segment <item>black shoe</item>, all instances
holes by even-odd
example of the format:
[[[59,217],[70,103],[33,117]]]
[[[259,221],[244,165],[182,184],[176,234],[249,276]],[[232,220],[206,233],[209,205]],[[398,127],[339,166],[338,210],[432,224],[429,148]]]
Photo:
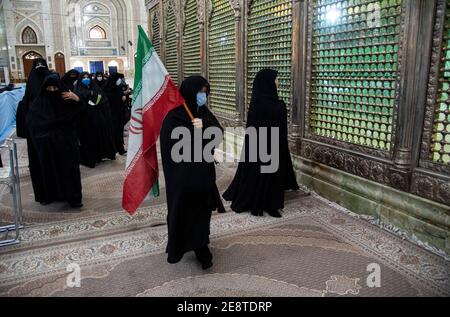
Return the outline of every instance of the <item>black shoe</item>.
[[[282,216],[280,212],[276,210],[274,211],[268,211],[268,213],[271,217],[278,218],[282,218]]]
[[[252,210],[251,213],[253,216],[259,217],[263,217],[263,211],[261,210],[258,211]]]
[[[198,260],[201,263],[203,271],[204,270],[206,270],[212,267],[213,265],[212,261],[213,257],[208,247],[209,246],[206,246],[194,251]]]
[[[76,209],[81,209],[84,205],[81,203],[70,203],[71,208]]]
[[[168,263],[171,264],[176,264],[180,262],[183,258],[183,255],[179,256],[169,256],[167,260]]]
[[[119,152],[119,155],[124,156],[126,156],[128,152],[126,151],[122,151],[124,152]]]
[[[202,266],[202,270],[206,270],[210,269],[213,265],[212,261],[211,261],[207,263],[203,263],[201,264]]]

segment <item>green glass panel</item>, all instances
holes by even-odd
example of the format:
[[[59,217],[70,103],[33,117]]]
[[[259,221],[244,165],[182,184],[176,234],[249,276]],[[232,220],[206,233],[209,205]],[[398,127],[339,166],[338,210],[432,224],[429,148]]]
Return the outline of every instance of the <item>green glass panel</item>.
[[[212,109],[227,113],[233,113],[236,109],[236,66],[235,43],[235,25],[234,12],[228,0],[212,0],[213,10],[211,19],[210,28],[208,35],[209,56],[208,67],[209,78],[212,93],[210,97],[210,105]]]
[[[278,78],[280,82],[279,96],[286,102],[288,109],[290,108],[292,91],[291,86],[292,43],[292,0],[254,0],[251,6],[250,14],[248,18],[248,55],[247,59],[248,63],[247,79],[248,85],[248,101],[251,97],[252,89],[254,79],[258,71],[265,68],[272,68],[279,72]]]
[[[183,36],[183,77],[186,78],[193,75],[197,75],[201,74],[200,42],[200,31],[199,22],[197,16],[197,0],[188,0],[186,4],[185,12],[186,22],[184,31]]]
[[[173,80],[176,85],[178,85],[178,58],[177,47],[176,24],[176,18],[173,10],[170,6],[167,13],[167,30],[165,46],[165,61],[166,67]]]
[[[449,97],[450,91],[450,43],[449,39],[450,35],[450,2],[447,2],[445,17],[444,29],[442,43],[442,51],[441,70],[438,91],[437,101],[435,109],[433,132],[430,157],[434,162],[442,164],[450,165],[450,101]]]
[[[342,141],[387,151],[391,149],[391,137],[397,82],[398,43],[403,0],[389,1],[357,0],[338,1],[334,0],[312,0],[312,49],[311,112],[310,128],[313,133]],[[332,122],[338,122],[338,125],[324,125],[315,114],[329,112],[333,114]],[[372,16],[380,16],[374,22]],[[334,112],[338,109],[343,111]]]

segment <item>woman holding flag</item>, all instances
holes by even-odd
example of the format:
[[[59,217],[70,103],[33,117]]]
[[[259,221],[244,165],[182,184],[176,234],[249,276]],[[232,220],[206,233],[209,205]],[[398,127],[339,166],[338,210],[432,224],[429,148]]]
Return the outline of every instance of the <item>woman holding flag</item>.
[[[214,162],[206,163],[205,158],[200,162],[193,160],[176,163],[172,155],[173,146],[179,141],[172,138],[172,132],[177,128],[182,127],[189,130],[191,136],[195,135],[194,129],[206,129],[212,127],[216,127],[223,130],[218,121],[206,106],[210,88],[209,84],[203,77],[194,76],[188,78],[182,83],[180,91],[191,113],[196,119],[192,122],[185,108],[181,107],[175,109],[168,114],[161,129],[161,152],[166,185],[168,209],[168,228],[169,234],[167,251],[168,255],[168,262],[173,264],[179,262],[186,252],[194,251],[204,271],[212,266],[212,255],[208,247],[209,242],[211,214],[213,210],[223,209],[216,183],[216,174]],[[191,154],[194,155],[194,137],[191,137]],[[205,146],[205,141],[201,149],[203,154]]]
[[[142,27],[139,25],[139,37],[136,61],[136,67],[128,152],[123,195],[123,208],[131,214],[136,212],[150,192],[153,196],[159,196],[159,173],[157,149],[157,141],[160,136],[162,160],[165,178],[168,206],[168,243],[167,250],[169,263],[178,263],[187,251],[195,251],[203,269],[212,267],[212,255],[209,249],[210,222],[212,211],[216,209],[224,213],[223,205],[217,188],[214,161],[201,155],[199,162],[177,162],[172,156],[172,151],[177,140],[172,139],[172,132],[178,128],[187,130],[192,136],[210,127],[219,132],[223,131],[218,121],[206,107],[210,84],[204,78],[197,76],[186,79],[179,91],[173,82]],[[211,140],[200,141],[200,150],[211,149]],[[193,148],[191,143],[187,145]]]

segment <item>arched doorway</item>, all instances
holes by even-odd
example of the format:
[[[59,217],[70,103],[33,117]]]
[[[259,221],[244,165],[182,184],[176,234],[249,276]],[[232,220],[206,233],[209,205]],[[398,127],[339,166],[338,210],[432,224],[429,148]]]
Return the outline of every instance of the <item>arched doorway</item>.
[[[117,73],[118,72],[118,68],[119,64],[115,61],[111,61],[108,65],[108,68],[109,74]]]
[[[24,74],[26,79],[28,78],[33,66],[33,63],[35,59],[42,58],[42,57],[40,54],[33,51],[31,51],[24,55],[23,58]]]
[[[60,74],[61,77],[66,73],[65,58],[64,54],[60,53],[56,53],[55,55],[55,59],[54,64],[55,62],[55,68],[56,72]]]

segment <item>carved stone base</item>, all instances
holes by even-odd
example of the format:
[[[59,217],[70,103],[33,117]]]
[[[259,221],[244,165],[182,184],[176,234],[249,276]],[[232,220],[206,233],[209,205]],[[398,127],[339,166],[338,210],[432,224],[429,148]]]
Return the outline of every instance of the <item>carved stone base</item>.
[[[294,165],[298,174],[299,183],[311,189],[321,196],[326,198],[358,214],[371,216],[384,222],[395,226],[408,233],[410,237],[415,237],[422,241],[427,243],[436,248],[450,254],[450,206],[427,200],[410,193],[396,190],[391,187],[382,185],[363,177],[354,176],[331,167],[298,157],[294,157]],[[402,174],[392,168],[385,175],[401,187],[407,182]]]

